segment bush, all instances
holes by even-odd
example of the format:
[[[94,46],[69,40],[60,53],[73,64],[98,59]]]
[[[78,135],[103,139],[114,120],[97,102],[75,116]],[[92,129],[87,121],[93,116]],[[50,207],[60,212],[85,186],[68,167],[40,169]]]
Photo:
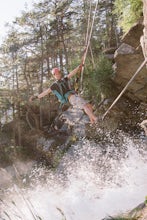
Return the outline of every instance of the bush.
[[[92,100],[96,102],[96,103],[101,100],[102,96],[107,96],[108,93],[110,93],[112,86],[111,78],[113,74],[112,64],[107,58],[102,55],[100,55],[97,62],[95,70],[93,70],[91,65],[89,65],[84,74],[85,74],[84,79],[84,94],[87,98]]]
[[[118,18],[118,25],[122,28],[124,32],[126,32],[130,29],[133,24],[137,22],[140,17],[142,16],[143,10],[143,5],[142,0],[126,0],[124,1],[120,0],[116,0],[114,3],[115,7],[114,12],[114,14],[116,14]]]

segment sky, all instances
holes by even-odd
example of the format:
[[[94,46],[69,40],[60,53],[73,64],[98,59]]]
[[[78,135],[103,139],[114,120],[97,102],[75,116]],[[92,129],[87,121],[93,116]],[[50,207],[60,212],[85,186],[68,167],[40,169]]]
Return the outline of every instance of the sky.
[[[3,1],[1,0],[0,13],[0,45],[2,42],[2,40],[6,34],[6,30],[5,25],[6,22],[12,22],[15,18],[17,16],[21,15],[21,10],[22,12],[25,8],[26,3],[28,5],[28,9],[31,9],[33,2],[39,2],[36,0],[3,0]]]

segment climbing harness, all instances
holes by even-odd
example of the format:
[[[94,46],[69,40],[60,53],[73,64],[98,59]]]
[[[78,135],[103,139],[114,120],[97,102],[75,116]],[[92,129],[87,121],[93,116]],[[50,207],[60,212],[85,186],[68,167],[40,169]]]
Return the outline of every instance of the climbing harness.
[[[66,85],[64,79],[60,81],[56,81],[55,83],[59,90],[60,91],[54,90],[51,91],[55,94],[62,105],[66,103],[68,103],[68,98],[70,94],[75,94],[74,90],[71,90],[69,83],[68,81]],[[63,89],[64,87],[65,91],[68,90],[70,91],[65,92],[64,94]]]
[[[146,58],[139,67],[135,73],[129,81],[121,92],[118,96],[114,101],[112,104],[104,114],[102,118],[102,121],[111,109],[116,103],[120,98],[126,90],[130,84],[141,70],[147,62],[147,58]]]

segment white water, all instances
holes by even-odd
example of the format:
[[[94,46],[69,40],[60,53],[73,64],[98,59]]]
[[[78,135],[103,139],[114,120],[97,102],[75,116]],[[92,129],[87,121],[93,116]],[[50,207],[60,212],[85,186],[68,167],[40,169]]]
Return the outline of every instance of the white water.
[[[56,170],[50,171],[44,168],[30,168],[29,175],[30,183],[24,187],[20,187],[16,184],[4,190],[1,190],[1,219],[9,220],[7,219],[15,220],[19,219],[28,220],[38,219],[47,220],[100,220],[106,217],[122,213],[132,209],[144,201],[147,194],[147,165],[146,161],[147,157],[146,144],[139,141],[135,142],[130,138],[122,135],[120,139],[121,143],[121,147],[116,144],[112,138],[106,143],[97,143],[83,139],[84,140],[79,141],[78,145],[72,146],[67,154],[65,154],[61,162]],[[25,163],[17,166],[18,171],[20,172],[19,168],[23,166],[26,167]],[[21,181],[25,182],[25,178]]]

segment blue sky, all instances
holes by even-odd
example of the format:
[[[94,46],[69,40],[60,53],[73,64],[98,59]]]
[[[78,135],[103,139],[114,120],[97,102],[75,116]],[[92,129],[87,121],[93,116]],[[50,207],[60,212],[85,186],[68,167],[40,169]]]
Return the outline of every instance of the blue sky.
[[[28,5],[28,9],[30,9],[32,5],[33,2],[38,2],[38,0],[4,0],[1,2],[0,9],[0,44],[1,42],[3,37],[5,36],[6,32],[6,28],[4,26],[6,22],[10,22],[14,20],[15,17],[20,15],[21,13],[25,8],[25,4],[26,4]]]

